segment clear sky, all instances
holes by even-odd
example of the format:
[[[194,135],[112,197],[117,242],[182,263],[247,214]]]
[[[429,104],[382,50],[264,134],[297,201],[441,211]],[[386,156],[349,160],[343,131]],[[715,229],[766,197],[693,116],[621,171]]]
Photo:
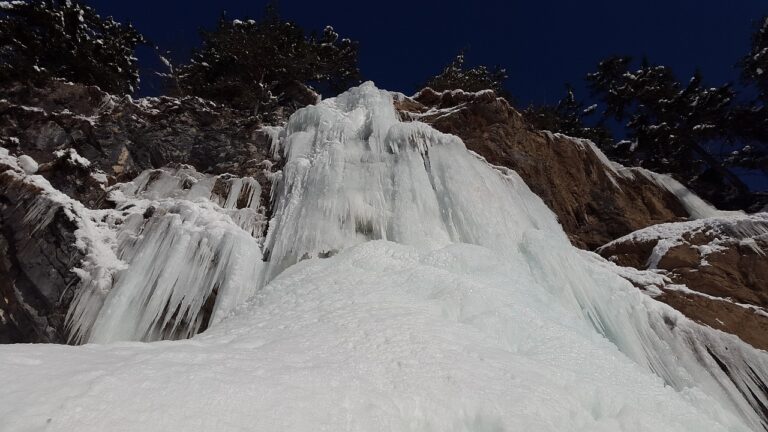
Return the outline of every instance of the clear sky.
[[[363,74],[383,88],[411,93],[428,77],[435,74],[463,47],[468,47],[467,63],[500,64],[507,69],[510,78],[507,86],[520,105],[555,101],[562,96],[565,81],[582,90],[582,78],[601,59],[611,54],[646,55],[653,62],[671,66],[682,79],[699,67],[708,83],[717,84],[738,80],[734,64],[747,50],[753,23],[768,12],[768,0],[610,0],[410,1],[319,1],[283,0],[279,3],[282,16],[297,22],[306,29],[321,29],[329,23],[343,36],[360,41],[360,61]],[[132,23],[162,49],[170,50],[176,59],[183,60],[199,41],[197,30],[201,27],[212,27],[223,10],[232,18],[259,17],[266,0],[185,0],[86,0],[102,14]],[[160,66],[145,53],[140,56],[145,73]],[[142,94],[158,94],[157,83],[145,78]]]

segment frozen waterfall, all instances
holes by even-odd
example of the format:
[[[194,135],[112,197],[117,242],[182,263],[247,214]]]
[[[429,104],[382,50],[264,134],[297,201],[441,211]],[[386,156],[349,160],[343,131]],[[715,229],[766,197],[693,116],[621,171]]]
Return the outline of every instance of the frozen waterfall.
[[[274,213],[265,247],[270,259],[266,274],[267,280],[301,259],[328,256],[360,242],[381,239],[414,246],[421,250],[432,250],[454,243],[468,243],[494,250],[519,272],[531,276],[530,291],[546,290],[559,305],[578,315],[633,360],[653,372],[678,391],[700,388],[737,412],[756,430],[766,423],[765,412],[768,402],[764,380],[768,375],[768,356],[733,337],[695,324],[672,309],[645,296],[624,279],[591,262],[596,259],[571,246],[555,216],[513,171],[493,167],[466,149],[459,138],[438,132],[422,122],[400,122],[390,95],[368,83],[319,105],[304,108],[292,116],[282,135],[281,156],[286,159],[283,176],[279,179]]]
[[[759,431],[766,427],[768,356],[730,335],[693,323],[678,312],[646,296],[614,272],[601,257],[572,247],[554,215],[514,171],[489,165],[454,136],[441,133],[422,123],[400,121],[390,94],[368,83],[296,112],[278,135],[274,151],[285,164],[273,183],[272,216],[263,239],[258,236],[265,221],[254,197],[259,184],[252,180],[220,179],[174,170],[149,173],[115,189],[117,210],[100,213],[103,229],[116,233],[112,249],[125,267],[108,270],[95,265],[79,269],[84,284],[69,313],[76,340],[98,342],[187,337],[196,333],[206,320],[209,330],[186,341],[69,347],[31,346],[16,351],[0,346],[0,364],[12,377],[9,391],[0,394],[0,422],[32,430],[54,412],[62,415],[48,424],[55,431],[78,426],[77,415],[61,411],[65,404],[84,410],[91,431],[126,421],[124,430],[215,430],[536,431]],[[216,181],[227,181],[227,188],[215,188]]]

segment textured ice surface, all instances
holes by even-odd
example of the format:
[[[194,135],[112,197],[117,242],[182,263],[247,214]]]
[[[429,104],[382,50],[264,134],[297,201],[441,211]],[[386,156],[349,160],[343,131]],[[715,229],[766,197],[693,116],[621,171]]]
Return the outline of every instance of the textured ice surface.
[[[464,242],[501,249],[516,248],[526,228],[545,231],[567,243],[567,238],[552,213],[527,187],[514,171],[499,172],[469,152],[458,137],[441,133],[420,122],[400,123],[390,95],[367,84],[317,105],[298,110],[290,119],[284,131],[282,154],[286,161],[282,176],[277,182],[274,214],[265,245],[270,258],[268,279],[304,257],[327,256],[348,246],[370,240],[384,239],[428,250],[455,242]]]
[[[117,202],[117,211],[104,211],[103,217],[115,233],[114,254],[125,264],[120,268],[106,273],[101,267],[81,270],[81,286],[69,310],[68,320],[74,342],[110,342],[124,340],[151,340],[186,338],[195,334],[204,326],[218,322],[256,291],[263,266],[260,239],[264,221],[263,210],[259,208],[260,186],[254,179],[199,174],[189,166],[144,171],[132,182],[119,185],[111,191],[111,199]]]
[[[296,112],[278,138],[274,149],[286,163],[273,188],[275,206],[263,252],[268,257],[261,279],[266,286],[233,316],[216,323],[189,341],[101,345],[0,347],[0,366],[9,376],[0,395],[0,426],[21,430],[190,430],[339,431],[736,431],[761,429],[761,407],[767,403],[763,379],[768,371],[767,356],[731,336],[696,324],[640,292],[596,256],[573,249],[553,214],[513,171],[496,169],[466,150],[460,140],[417,122],[401,123],[393,109],[391,95],[367,83],[342,95]],[[170,213],[181,227],[190,218],[189,230],[210,243],[221,237],[198,229],[197,207]],[[162,245],[164,237],[176,235],[172,225],[151,230],[160,239],[147,244]],[[167,265],[181,275],[193,268],[182,258]],[[172,249],[152,248],[164,260],[179,255]],[[183,286],[167,290],[173,278],[154,286],[176,294]],[[148,258],[149,270],[162,266]]]
[[[11,168],[8,173],[40,190],[40,198],[26,210],[25,223],[44,230],[60,209],[75,226],[76,245],[86,257],[72,270],[80,277],[67,317],[72,342],[109,342],[123,340],[149,340],[183,338],[193,335],[203,326],[220,321],[255,292],[262,271],[261,232],[265,222],[262,209],[259,205],[260,187],[254,179],[228,176],[207,176],[185,167],[146,171],[132,183],[122,184],[112,191],[112,198],[117,204],[117,209],[91,210],[52,187],[43,177],[24,173],[19,160],[0,147],[0,164]]]
[[[261,187],[253,177],[242,178],[227,174],[214,176],[200,173],[190,166],[178,165],[178,166],[144,171],[131,182],[117,185],[112,191],[112,199],[127,204],[136,204],[136,200],[160,200],[171,199],[189,201],[210,201],[222,208],[219,212],[227,214],[244,230],[256,237],[261,237],[266,221],[263,208],[260,203]],[[144,206],[151,205],[143,202]]]
[[[212,203],[179,201],[157,201],[153,216],[147,219],[140,213],[132,213],[125,217],[117,232],[116,256],[127,265],[113,274],[106,289],[99,285],[87,284],[79,290],[68,315],[75,341],[106,342],[124,340],[150,340],[184,338],[195,334],[203,323],[215,323],[255,292],[262,263],[262,256],[258,241],[235,224]]]

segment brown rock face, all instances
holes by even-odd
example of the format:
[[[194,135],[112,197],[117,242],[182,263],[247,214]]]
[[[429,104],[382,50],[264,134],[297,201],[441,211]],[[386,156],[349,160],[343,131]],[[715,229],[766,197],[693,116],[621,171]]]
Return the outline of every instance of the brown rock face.
[[[587,142],[531,129],[519,113],[491,92],[472,93],[456,92],[436,93],[427,88],[413,98],[399,98],[396,104],[403,117],[423,121],[443,132],[458,135],[469,149],[481,155],[492,164],[514,169],[534,192],[553,210],[574,244],[582,248],[593,249],[630,232],[655,224],[677,220],[689,216],[679,201],[672,193],[640,175],[634,175],[631,169],[613,170]]]
[[[661,288],[662,294],[656,298],[674,307],[696,321],[739,336],[752,345],[764,349],[768,348],[768,268],[768,212],[740,217],[716,218],[668,224],[647,228],[612,242],[597,250],[600,254],[619,265],[654,270],[669,277],[673,284]]]

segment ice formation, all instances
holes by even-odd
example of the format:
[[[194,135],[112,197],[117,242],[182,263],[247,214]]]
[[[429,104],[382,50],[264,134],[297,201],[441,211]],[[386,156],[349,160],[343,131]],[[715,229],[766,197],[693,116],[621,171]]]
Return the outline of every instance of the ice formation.
[[[656,173],[642,168],[637,167],[632,169],[633,172],[637,172],[653,182],[666,189],[676,196],[681,202],[692,219],[701,219],[722,216],[734,216],[743,215],[743,212],[737,211],[723,211],[717,209],[705,201],[669,175]]]
[[[26,211],[25,222],[41,230],[49,225],[57,211],[63,209],[67,218],[76,225],[77,246],[86,257],[73,270],[80,280],[67,316],[71,340],[75,342],[110,342],[124,340],[150,340],[185,338],[194,335],[203,327],[220,321],[255,292],[262,271],[261,236],[265,220],[260,200],[260,186],[254,179],[229,176],[207,176],[185,166],[146,171],[133,182],[119,185],[110,192],[117,209],[91,210],[55,189],[41,176],[29,175],[22,169],[23,161],[9,155],[6,149],[0,148],[0,162],[11,168],[10,174],[40,190],[40,196]]]
[[[734,337],[696,324],[637,290],[599,256],[574,249],[553,214],[513,171],[493,167],[466,149],[460,139],[418,122],[400,122],[389,94],[368,83],[295,113],[277,139],[274,151],[286,162],[274,185],[273,215],[263,246],[207,196],[214,190],[197,179],[187,190],[171,177],[147,186],[143,177],[117,191],[126,198],[118,209],[129,213],[117,235],[118,256],[135,270],[118,272],[106,299],[96,295],[80,300],[97,318],[84,313],[74,321],[94,321],[86,340],[150,339],[179,332],[165,318],[183,316],[185,334],[193,334],[200,316],[188,316],[206,296],[206,286],[217,286],[225,306],[207,331],[190,340],[152,344],[0,347],[0,365],[11,377],[0,396],[0,422],[21,430],[180,430],[543,431],[743,431],[764,429],[768,357]],[[253,293],[252,299],[229,319],[222,318]],[[92,299],[105,302],[103,308],[87,305]]]
[[[248,177],[242,178],[230,175],[213,176],[199,173],[190,166],[180,165],[180,166],[144,171],[134,181],[116,186],[112,191],[112,199],[130,204],[135,200],[156,200],[171,199],[189,201],[211,201],[219,207],[243,229],[255,237],[261,237],[266,221],[263,206],[260,201],[261,186],[254,178]]]
[[[105,342],[125,340],[151,340],[184,338],[196,334],[203,324],[209,325],[218,321],[255,292],[262,260],[260,246],[257,240],[232,222],[228,216],[219,212],[213,204],[193,203],[181,200],[157,202],[153,216],[145,220],[143,213],[135,212],[124,218],[117,232],[117,257],[127,265],[113,274],[107,287],[89,284],[79,289],[68,316],[74,341]],[[87,276],[84,281],[91,282]]]
[[[459,138],[439,132],[420,122],[403,123],[398,119],[389,94],[367,84],[318,105],[304,108],[291,117],[284,132],[282,155],[286,160],[283,176],[278,182],[277,200],[265,247],[270,260],[266,280],[303,258],[327,256],[364,241],[382,239],[431,250],[453,243],[467,243],[489,248],[529,273],[539,290],[547,291],[560,305],[581,316],[625,354],[680,391],[698,386],[744,417],[748,424],[757,428],[768,399],[761,387],[768,372],[768,357],[735,339],[692,324],[672,310],[641,294],[624,279],[585,259],[571,246],[555,216],[512,170],[497,170],[467,151]]]
[[[115,255],[125,265],[111,272],[106,279],[102,268],[80,270],[82,282],[67,316],[74,342],[108,342],[124,340],[151,340],[185,338],[194,335],[204,326],[218,322],[255,292],[263,264],[260,241],[264,218],[259,202],[261,186],[252,178],[204,175],[187,166],[145,171],[132,182],[119,185],[111,191],[111,199],[117,202],[116,212],[104,211],[102,217],[116,233]]]

